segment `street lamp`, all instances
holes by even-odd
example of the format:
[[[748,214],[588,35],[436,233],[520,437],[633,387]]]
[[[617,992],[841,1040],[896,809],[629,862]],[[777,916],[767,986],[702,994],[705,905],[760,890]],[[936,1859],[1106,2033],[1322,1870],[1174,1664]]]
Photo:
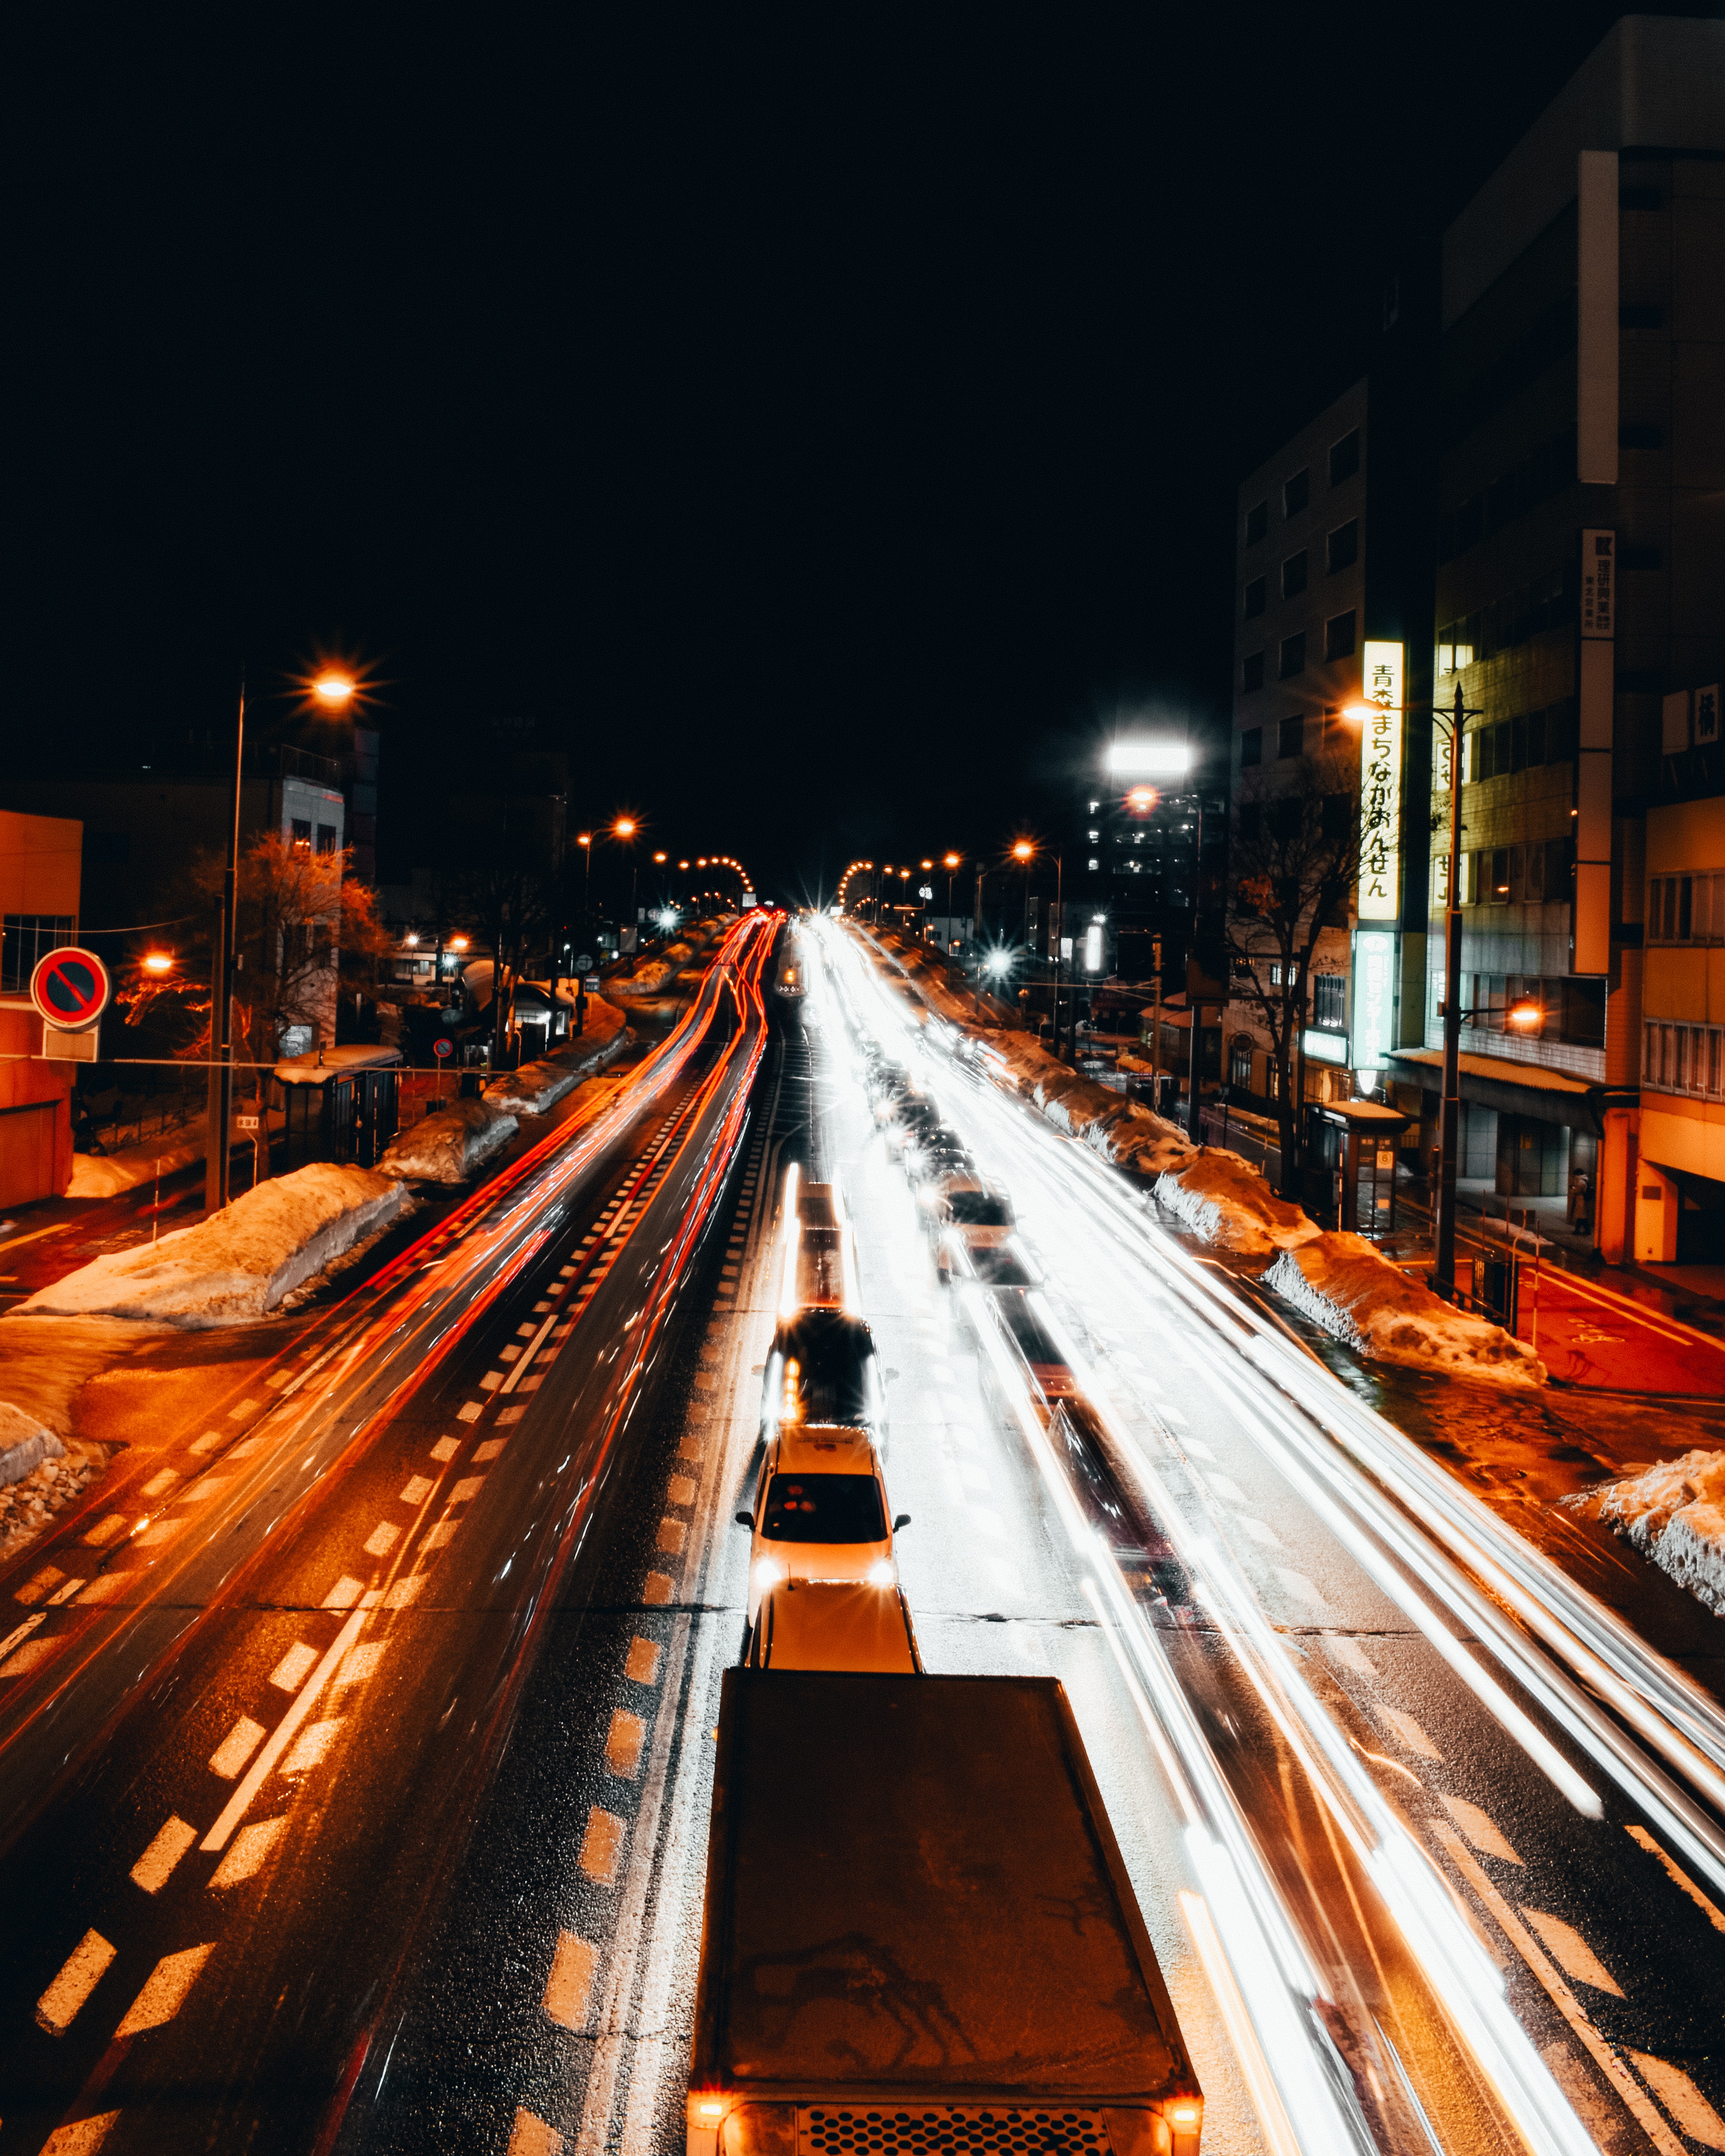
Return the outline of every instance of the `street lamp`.
[[[1057,888],[1054,937],[1053,1053],[1058,1060],[1061,1053],[1061,1027],[1060,999],[1062,952],[1061,946],[1064,927],[1063,896],[1063,853],[1054,853],[1057,874]],[[1014,856],[1026,862],[1026,891],[1027,944],[1029,864],[1037,853],[1037,848],[1029,841],[1019,841],[1013,849]]]
[[[312,695],[326,708],[335,710],[345,708],[352,701],[357,691],[357,685],[351,676],[331,670],[316,676],[311,684]]]

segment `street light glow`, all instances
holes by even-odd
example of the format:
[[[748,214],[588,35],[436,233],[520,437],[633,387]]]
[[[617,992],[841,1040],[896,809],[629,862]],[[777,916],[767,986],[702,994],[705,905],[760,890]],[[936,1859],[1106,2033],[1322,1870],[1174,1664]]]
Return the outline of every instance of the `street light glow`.
[[[321,703],[332,709],[346,706],[356,694],[356,684],[349,675],[331,670],[316,677],[311,685],[312,693]]]
[[[620,839],[626,841],[633,839],[637,830],[637,825],[634,820],[628,817],[619,817],[613,827],[614,835]]]
[[[172,970],[175,960],[170,953],[153,950],[146,954],[141,961],[145,972],[155,976],[163,975]]]
[[[581,833],[577,835],[577,844],[583,848],[590,848],[592,842],[592,834],[588,833]]]
[[[1107,767],[1112,774],[1121,777],[1169,775],[1183,775],[1190,770],[1194,756],[1190,745],[1181,742],[1142,738],[1114,742],[1107,752]]]
[[[1020,840],[1014,844],[1011,850],[1014,859],[1027,862],[1034,856],[1035,849],[1032,844],[1026,840]]]

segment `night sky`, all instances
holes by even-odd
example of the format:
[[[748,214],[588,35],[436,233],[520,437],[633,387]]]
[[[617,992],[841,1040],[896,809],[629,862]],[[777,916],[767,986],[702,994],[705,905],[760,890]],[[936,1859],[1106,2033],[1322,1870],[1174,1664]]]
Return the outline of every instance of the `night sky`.
[[[352,656],[375,674],[383,748],[382,873],[406,875],[420,802],[483,767],[493,718],[532,716],[537,740],[572,753],[575,823],[635,808],[671,849],[740,853],[765,890],[794,897],[857,853],[993,850],[1019,826],[1052,828],[1055,793],[1103,727],[1136,712],[1219,730],[1230,689],[1233,492],[1240,473],[1361,368],[1385,264],[1463,201],[1620,11],[1524,0],[1516,6],[1207,9],[975,7],[320,12],[239,10],[196,34],[161,14],[81,13],[13,54],[9,558],[12,726],[102,760],[187,727],[226,727],[243,658],[260,696],[320,651]]]

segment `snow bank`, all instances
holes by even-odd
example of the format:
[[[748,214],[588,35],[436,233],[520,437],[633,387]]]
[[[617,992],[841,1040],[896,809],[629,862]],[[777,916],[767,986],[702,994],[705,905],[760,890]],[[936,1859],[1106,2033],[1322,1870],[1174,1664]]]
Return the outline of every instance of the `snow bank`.
[[[263,1317],[344,1252],[398,1215],[406,1200],[399,1185],[367,1170],[316,1163],[261,1185],[197,1225],[162,1235],[156,1244],[105,1255],[28,1298],[13,1317],[98,1314],[198,1329]]]
[[[484,1100],[458,1099],[445,1104],[392,1142],[377,1165],[382,1178],[446,1183],[464,1182],[480,1163],[503,1146],[519,1127],[516,1116]]]
[[[598,1045],[591,1044],[585,1034],[574,1047],[501,1076],[486,1086],[484,1098],[486,1104],[506,1111],[543,1113],[588,1076],[613,1060],[630,1038],[621,1028],[621,1013],[614,1014],[619,1022]]]
[[[106,1199],[151,1182],[158,1173],[164,1178],[204,1159],[207,1149],[204,1133],[201,1131],[195,1136],[175,1133],[171,1142],[164,1138],[104,1156],[74,1154],[71,1178],[65,1195],[74,1199]]]
[[[1354,1234],[1313,1231],[1294,1247],[1283,1249],[1263,1276],[1264,1284],[1344,1343],[1382,1362],[1516,1387],[1536,1387],[1546,1382],[1547,1370],[1532,1348],[1491,1321],[1465,1315],[1383,1258],[1371,1244]]]
[[[611,995],[639,996],[656,993],[662,988],[676,968],[662,957],[645,961],[627,978],[614,978],[607,983]]]
[[[1696,1450],[1670,1463],[1659,1464],[1592,1494],[1588,1501],[1603,1518],[1717,1614],[1725,1614],[1725,1452]]]
[[[0,1486],[8,1486],[23,1478],[46,1460],[64,1457],[65,1448],[58,1435],[44,1428],[39,1418],[7,1402],[0,1401]]]

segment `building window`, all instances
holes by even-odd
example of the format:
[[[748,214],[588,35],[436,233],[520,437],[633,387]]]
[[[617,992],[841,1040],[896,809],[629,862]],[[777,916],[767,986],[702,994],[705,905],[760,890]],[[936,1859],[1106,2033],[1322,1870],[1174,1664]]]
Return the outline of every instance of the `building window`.
[[[50,950],[70,945],[75,941],[76,916],[48,916],[17,914],[4,916],[0,928],[0,988],[18,993],[28,992],[36,965]]]
[[[1349,610],[1328,619],[1325,630],[1325,658],[1327,662],[1351,656],[1356,649],[1355,611]]]
[[[1266,501],[1253,506],[1246,511],[1245,527],[1245,543],[1249,546],[1261,541],[1267,534],[1268,504]]]
[[[1278,724],[1278,758],[1288,758],[1302,754],[1304,720],[1301,715],[1283,718]]]
[[[1285,680],[1302,673],[1306,665],[1306,634],[1301,632],[1281,641],[1279,676]]]
[[[1088,860],[1087,865],[1090,871],[1095,872],[1100,869],[1100,862],[1098,859],[1091,856]]]
[[[1500,847],[1489,850],[1489,876],[1488,902],[1496,905],[1507,905],[1511,896],[1512,866],[1512,848]]]
[[[1265,678],[1265,653],[1260,650],[1245,654],[1243,664],[1242,691],[1248,693],[1262,688]]]
[[[1358,471],[1360,461],[1360,431],[1356,428],[1331,447],[1328,455],[1328,475],[1330,485],[1333,488]]]
[[[1230,1052],[1230,1085],[1247,1091],[1250,1090],[1252,1070],[1252,1052],[1250,1045],[1235,1045]]]
[[[319,824],[316,828],[316,851],[320,854],[333,853],[336,849],[336,827],[329,824]]]
[[[1280,988],[1283,983],[1283,968],[1281,962],[1271,962],[1269,970],[1271,985],[1274,988]]]
[[[1304,511],[1308,505],[1310,470],[1302,470],[1286,480],[1282,490],[1285,517],[1291,518]]]
[[[1263,729],[1260,726],[1244,731],[1240,737],[1240,764],[1243,768],[1258,765],[1262,762]]]
[[[1250,619],[1260,615],[1265,612],[1266,599],[1266,579],[1261,576],[1248,582],[1245,588],[1244,600],[1244,612],[1245,618]]]
[[[291,843],[295,850],[310,850],[312,835],[312,825],[310,819],[294,818],[290,819]]]
[[[1358,559],[1358,519],[1350,519],[1347,523],[1332,531],[1327,536],[1327,572],[1332,574],[1353,565]]]
[[[1301,551],[1283,561],[1281,570],[1281,589],[1284,598],[1291,598],[1304,591],[1307,588],[1308,578],[1308,557],[1306,550]]]
[[[1312,1024],[1318,1029],[1344,1033],[1347,1026],[1347,978],[1344,974],[1315,974],[1312,982]]]

